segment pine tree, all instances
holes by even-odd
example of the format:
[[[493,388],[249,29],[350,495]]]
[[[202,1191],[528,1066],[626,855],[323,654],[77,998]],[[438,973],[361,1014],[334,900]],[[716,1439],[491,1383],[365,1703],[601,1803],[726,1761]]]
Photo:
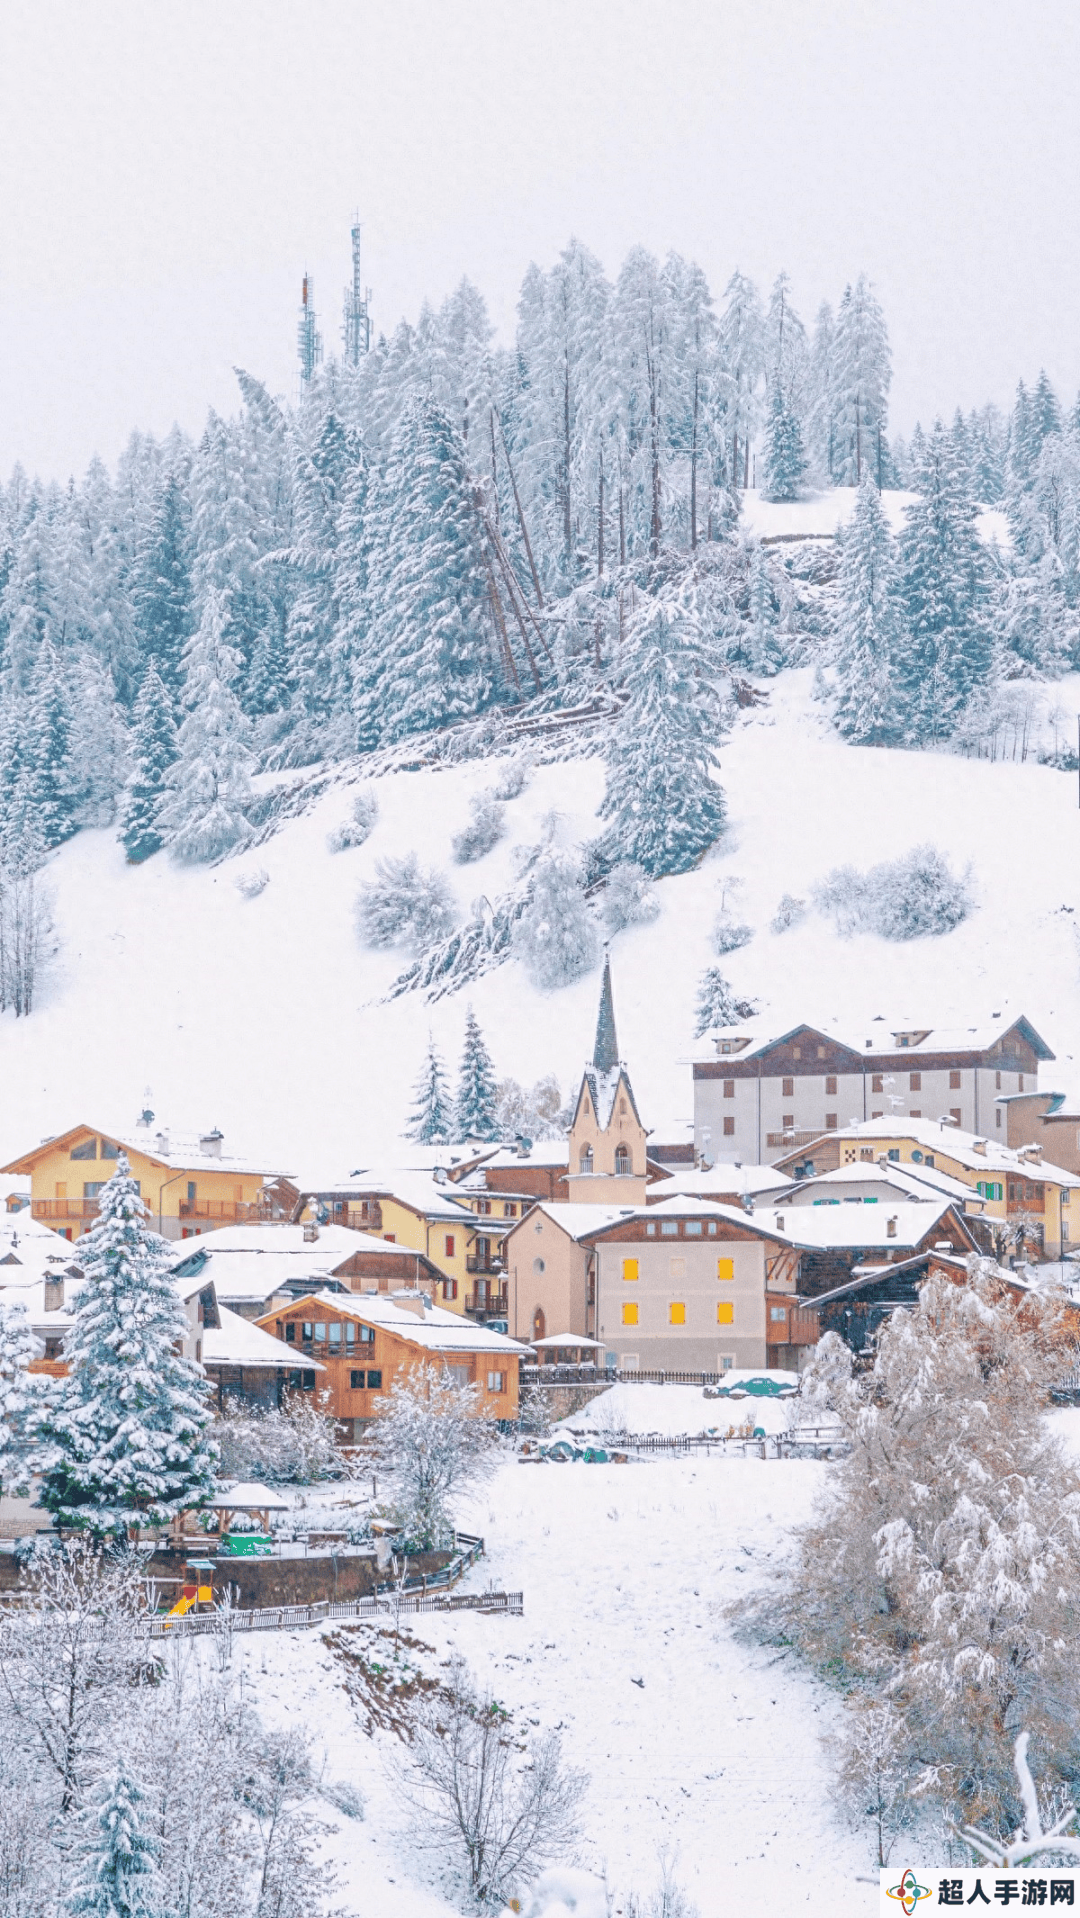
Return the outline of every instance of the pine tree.
[[[750,484],[750,445],[757,423],[760,385],[764,366],[763,324],[759,294],[753,283],[737,270],[732,276],[725,291],[726,304],[720,323],[720,359],[728,384],[729,469],[732,487],[737,490]]]
[[[85,648],[73,663],[71,670],[73,701],[71,718],[69,776],[76,826],[103,827],[115,818],[116,802],[128,770],[127,733],[116,696],[111,670],[91,651]]]
[[[497,1081],[492,1061],[470,1004],[467,1011],[464,1043],[454,1110],[455,1130],[460,1138],[493,1139],[497,1137]]]
[[[902,632],[895,548],[874,478],[868,470],[859,489],[853,519],[843,536],[836,604],[835,634],[838,695],[835,718],[842,735],[858,745],[898,743],[903,731],[903,716],[898,684],[898,656]]]
[[[749,597],[750,629],[748,649],[751,670],[765,676],[774,676],[783,665],[783,649],[779,633],[772,578],[761,541],[752,546],[749,571]]]
[[[690,870],[722,831],[725,815],[723,794],[713,775],[717,766],[716,741],[720,718],[713,673],[695,620],[683,607],[651,599],[644,602],[628,636],[624,682],[630,697],[612,734],[607,756],[607,783],[599,815],[610,823],[598,850],[605,864],[636,863],[651,877]]]
[[[884,483],[885,435],[888,390],[891,380],[891,356],[884,314],[868,281],[861,274],[854,287],[846,288],[836,320],[833,375],[834,419],[833,473],[835,484],[858,486],[868,465],[880,487]]]
[[[167,473],[157,491],[149,527],[136,559],[134,601],[136,628],[143,656],[155,660],[156,670],[172,699],[177,699],[181,689],[183,651],[193,627],[193,600],[188,551],[187,503],[179,476],[174,472]]]
[[[46,638],[39,651],[27,712],[27,737],[24,760],[27,804],[46,847],[55,847],[75,831],[75,809],[70,762],[72,715],[64,672],[52,642]]]
[[[158,812],[167,787],[167,774],[177,758],[176,728],[173,721],[169,695],[157,668],[155,659],[150,659],[134,709],[131,742],[132,768],[121,799],[119,839],[124,846],[130,863],[139,863],[155,854],[163,844],[157,823]]]
[[[355,712],[359,740],[393,740],[477,713],[492,697],[494,678],[486,633],[487,583],[471,484],[461,441],[445,414],[430,401],[420,400],[406,406],[387,467],[372,499],[368,594],[371,613],[364,655],[356,673]]]
[[[100,1191],[98,1218],[80,1241],[79,1256],[84,1275],[64,1353],[70,1370],[42,1415],[39,1430],[46,1451],[40,1500],[62,1525],[101,1536],[161,1527],[206,1498],[212,1489],[216,1450],[205,1434],[211,1415],[202,1370],[178,1353],[187,1321],[168,1267],[166,1244],[147,1227],[149,1214],[122,1154],[115,1172]]]
[[[907,523],[900,539],[902,593],[909,640],[904,649],[903,687],[906,737],[917,743],[949,737],[974,688],[988,678],[993,658],[993,639],[989,619],[989,585],[985,554],[977,534],[975,508],[957,471],[948,435],[938,420],[927,444],[920,480],[920,497],[907,513]]]
[[[409,1137],[420,1143],[447,1143],[453,1134],[454,1110],[449,1096],[445,1070],[430,1030],[424,1066],[414,1088],[415,1104],[409,1120]]]
[[[754,1017],[759,1009],[757,1001],[739,997],[719,968],[714,966],[706,969],[700,980],[696,1006],[695,1037],[700,1037],[712,1029],[734,1026]]]
[[[200,625],[185,648],[184,706],[187,712],[177,735],[177,758],[168,775],[169,790],[158,812],[158,831],[175,859],[200,861],[213,859],[245,842],[249,829],[245,810],[251,803],[246,721],[232,688],[239,668],[237,652],[225,639],[226,606],[223,594],[212,588],[208,593]]]
[[[0,1299],[0,1491],[10,1496],[17,1491],[24,1491],[29,1474],[25,1449],[31,1408],[34,1402],[33,1386],[28,1371],[29,1362],[40,1354],[41,1348],[32,1331],[25,1307],[21,1301]]]
[[[103,1789],[75,1886],[65,1906],[72,1918],[161,1918],[155,1846],[145,1827],[144,1794],[122,1762]]]
[[[806,470],[806,461],[800,424],[797,415],[789,408],[779,383],[772,387],[764,460],[764,497],[772,501],[791,501],[797,498]]]
[[[562,988],[590,971],[596,962],[598,939],[596,922],[586,899],[581,861],[575,854],[549,849],[537,859],[530,877],[527,903],[513,931],[513,951],[523,959],[534,984],[544,991]]]

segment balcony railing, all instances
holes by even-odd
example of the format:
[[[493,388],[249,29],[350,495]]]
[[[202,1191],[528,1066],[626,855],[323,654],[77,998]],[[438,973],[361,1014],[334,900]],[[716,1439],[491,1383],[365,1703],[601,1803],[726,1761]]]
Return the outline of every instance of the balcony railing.
[[[467,1272],[475,1274],[490,1274],[501,1278],[504,1274],[504,1268],[502,1262],[490,1255],[485,1258],[467,1254],[466,1261]]]
[[[770,1320],[768,1328],[768,1344],[811,1345],[818,1342],[820,1335],[820,1326],[817,1313],[789,1307],[784,1322]]]
[[[259,1216],[259,1209],[256,1203],[240,1201],[197,1199],[182,1200],[179,1205],[179,1218],[184,1219],[203,1219],[234,1223],[244,1222]]]
[[[823,1136],[824,1128],[813,1130],[794,1130],[768,1133],[766,1139],[767,1149],[780,1149],[795,1150],[812,1143]]]
[[[498,1318],[506,1318],[508,1309],[508,1292],[477,1289],[466,1294],[465,1309],[467,1313]]]
[[[32,1200],[31,1211],[33,1218],[45,1221],[76,1221],[96,1219],[100,1210],[98,1198],[60,1198],[51,1200],[39,1199]]]

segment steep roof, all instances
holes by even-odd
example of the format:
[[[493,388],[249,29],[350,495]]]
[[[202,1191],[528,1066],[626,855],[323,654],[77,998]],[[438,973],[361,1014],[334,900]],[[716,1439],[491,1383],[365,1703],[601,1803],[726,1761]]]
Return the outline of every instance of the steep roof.
[[[943,1027],[877,1020],[862,1036],[804,1022],[783,1032],[765,1032],[754,1026],[713,1031],[711,1046],[698,1048],[691,1055],[692,1063],[712,1063],[718,1056],[717,1041],[722,1038],[739,1044],[739,1050],[730,1056],[742,1060],[760,1057],[804,1034],[842,1048],[858,1059],[902,1052],[906,1055],[986,1051],[1009,1034],[1018,1031],[1042,1062],[1056,1057],[1024,1014],[1010,1021],[991,1020],[967,1027]]]
[[[605,950],[601,995],[592,1059],[592,1064],[598,1073],[605,1075],[613,1071],[619,1063],[609,953]]]
[[[389,1331],[408,1342],[438,1352],[489,1353],[506,1357],[523,1353],[527,1348],[503,1335],[464,1319],[459,1315],[425,1303],[423,1319],[408,1307],[395,1303],[393,1298],[375,1294],[341,1294],[316,1292],[290,1306],[291,1311],[311,1302],[322,1304],[334,1312],[354,1318],[364,1324]]]
[[[87,1132],[121,1147],[125,1152],[133,1151],[168,1170],[195,1171],[199,1170],[252,1175],[265,1178],[288,1176],[282,1168],[205,1149],[204,1141],[215,1137],[212,1133],[184,1133],[147,1127],[124,1133],[82,1122],[42,1142],[0,1170],[12,1173],[28,1172],[40,1158]]]

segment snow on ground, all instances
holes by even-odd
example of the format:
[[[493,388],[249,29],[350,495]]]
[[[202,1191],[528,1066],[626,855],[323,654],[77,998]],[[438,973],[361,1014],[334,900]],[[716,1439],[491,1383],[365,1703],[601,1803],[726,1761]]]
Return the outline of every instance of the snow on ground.
[[[456,1650],[521,1724],[560,1729],[566,1761],[591,1776],[582,1804],[585,1863],[606,1872],[621,1911],[631,1887],[648,1894],[657,1880],[660,1847],[677,1856],[677,1875],[703,1918],[798,1911],[822,1918],[876,1910],[876,1890],[855,1880],[871,1870],[869,1841],[836,1824],[830,1809],[828,1735],[839,1719],[839,1702],[787,1656],[737,1642],[725,1613],[774,1571],[830,1468],[815,1463],[712,1459],[631,1465],[550,1467],[506,1463],[460,1521],[486,1537],[488,1556],[470,1575],[468,1586],[524,1590],[523,1619],[425,1615],[407,1625],[443,1659]],[[246,1697],[269,1723],[302,1723],[325,1756],[327,1777],[353,1781],[368,1800],[363,1823],[340,1818],[327,1847],[343,1874],[338,1903],[370,1918],[447,1918],[436,1861],[421,1859],[412,1843],[408,1802],[383,1767],[393,1736],[361,1732],[325,1633],[271,1634],[235,1645]]]
[[[629,1432],[635,1435],[694,1436],[717,1430],[724,1434],[732,1424],[743,1425],[752,1413],[754,1425],[770,1433],[787,1430],[793,1400],[746,1397],[738,1399],[705,1399],[702,1388],[688,1385],[620,1382],[559,1423],[557,1430]],[[734,1385],[744,1378],[768,1377],[782,1384],[796,1385],[797,1374],[763,1370],[726,1374],[725,1385]]]
[[[756,488],[742,493],[741,528],[759,538],[802,536],[831,537],[852,518],[857,494],[855,488],[832,488],[795,502],[785,503],[767,501]],[[978,524],[983,539],[1007,548],[1010,540],[1007,517],[1002,509],[982,506],[978,511]],[[887,490],[880,497],[894,535],[903,530],[908,509],[918,497],[913,491]]]

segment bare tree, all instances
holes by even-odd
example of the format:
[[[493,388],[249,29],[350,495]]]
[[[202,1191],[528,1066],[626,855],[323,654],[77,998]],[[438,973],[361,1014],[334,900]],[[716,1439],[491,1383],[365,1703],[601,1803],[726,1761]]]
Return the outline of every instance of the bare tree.
[[[371,1454],[392,1483],[395,1514],[410,1545],[436,1550],[453,1542],[453,1524],[448,1503],[453,1495],[482,1478],[495,1463],[495,1428],[478,1414],[479,1389],[472,1385],[458,1385],[445,1370],[425,1362],[396,1379],[369,1442]]]
[[[587,1782],[584,1775],[564,1767],[558,1735],[549,1732],[523,1739],[513,1731],[507,1713],[493,1697],[475,1692],[463,1661],[453,1659],[448,1690],[421,1705],[404,1769],[406,1784],[426,1808],[422,1841],[458,1857],[465,1867],[471,1892],[482,1903],[508,1898],[542,1869],[571,1853],[577,1834],[577,1805]]]
[[[0,846],[0,1013],[10,1005],[18,1017],[31,1013],[47,960],[51,953],[53,925],[51,896],[40,876],[43,853],[39,842],[31,838],[17,842],[7,836]]]

